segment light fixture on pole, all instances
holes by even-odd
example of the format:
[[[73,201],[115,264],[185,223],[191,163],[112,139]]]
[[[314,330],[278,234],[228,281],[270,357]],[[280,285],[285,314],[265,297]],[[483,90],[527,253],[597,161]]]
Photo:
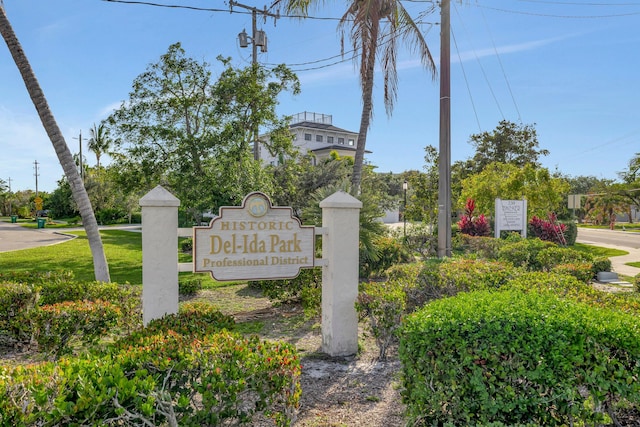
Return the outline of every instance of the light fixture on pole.
[[[404,196],[404,208],[403,212],[404,232],[404,237],[406,241],[406,215],[407,201],[407,197],[408,181],[404,180],[402,188],[403,188]]]
[[[258,62],[257,59],[257,47],[259,46],[262,53],[267,52],[267,37],[265,32],[257,29],[257,13],[261,14],[266,21],[266,17],[273,17],[275,22],[279,17],[279,13],[275,14],[268,11],[266,7],[262,10],[230,0],[229,4],[231,9],[235,6],[251,11],[252,17],[252,32],[250,37],[245,30],[238,34],[239,44],[240,48],[246,48],[250,43],[252,46],[252,63],[254,75],[255,75]],[[252,135],[253,143],[254,160],[260,160],[260,151],[258,137],[258,128],[256,123],[253,123]],[[255,115],[255,111],[251,111],[252,120]]]

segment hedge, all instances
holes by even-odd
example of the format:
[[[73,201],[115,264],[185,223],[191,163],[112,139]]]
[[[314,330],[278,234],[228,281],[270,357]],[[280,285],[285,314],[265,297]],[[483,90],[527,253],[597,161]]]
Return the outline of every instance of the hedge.
[[[493,292],[484,291],[461,294],[452,298],[435,301],[408,317],[402,329],[399,352],[402,364],[403,400],[407,404],[408,425],[482,425],[499,422],[509,425],[532,423],[545,426],[572,425],[578,422],[602,422],[604,414],[593,409],[602,407],[611,414],[615,403],[622,399],[637,407],[640,399],[640,318],[613,310],[597,308],[547,293],[508,291]]]
[[[180,307],[179,313],[151,321],[148,327],[120,340],[100,353],[92,353],[76,359],[62,358],[56,364],[44,363],[37,365],[0,367],[0,425],[15,426],[60,425],[174,425],[189,426],[252,425],[256,419],[272,418],[277,426],[289,426],[294,419],[301,392],[299,381],[301,370],[299,359],[294,347],[285,343],[261,341],[258,337],[246,338],[226,330],[234,325],[233,319],[205,303],[188,303]]]
[[[298,356],[290,345],[260,341],[257,337],[245,338],[224,331],[196,340],[173,333],[151,336],[144,346],[135,346],[101,357],[87,357],[79,359],[62,359],[55,365],[49,363],[28,366],[4,367],[0,373],[0,425],[23,426],[54,425],[170,425],[191,426],[250,425],[256,416],[272,417],[279,426],[291,425],[301,392],[299,383],[300,367]]]

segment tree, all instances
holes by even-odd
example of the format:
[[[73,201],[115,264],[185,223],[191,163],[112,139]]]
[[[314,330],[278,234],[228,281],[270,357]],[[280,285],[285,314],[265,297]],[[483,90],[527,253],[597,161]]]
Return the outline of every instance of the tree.
[[[88,142],[88,149],[93,152],[96,158],[96,167],[99,172],[100,169],[100,159],[104,154],[108,154],[114,141],[110,137],[110,131],[103,122],[98,125],[94,124],[90,130],[91,136]]]
[[[628,162],[628,167],[626,171],[620,172],[618,174],[621,179],[622,179],[623,183],[619,184],[617,190],[622,197],[627,203],[627,213],[629,218],[629,222],[633,222],[633,216],[631,212],[631,207],[634,206],[638,209],[640,208],[640,153],[636,153],[634,157]]]
[[[594,189],[595,191],[588,195],[585,205],[585,210],[589,219],[596,224],[608,224],[613,230],[616,220],[616,214],[620,213],[624,213],[628,204],[621,195],[615,184],[609,181],[603,183]]]
[[[633,183],[640,181],[640,153],[636,153],[633,158],[629,160],[627,170],[618,173],[618,175],[623,182],[628,184]]]
[[[545,149],[538,149],[539,145],[535,125],[519,125],[503,119],[494,131],[471,135],[469,143],[476,149],[474,156],[461,164],[464,171],[462,178],[470,175],[479,173],[490,164],[496,162],[522,167],[528,164],[538,167],[540,166],[539,157],[548,155],[549,151]]]
[[[271,71],[253,67],[237,70],[231,67],[229,59],[218,58],[224,68],[217,81],[213,82],[209,64],[187,57],[180,44],[172,44],[157,63],[149,65],[145,72],[136,77],[128,100],[107,119],[118,153],[111,155],[120,172],[118,181],[128,193],[144,192],[159,184],[164,185],[179,198],[189,217],[197,222],[202,212],[222,206],[240,202],[247,192],[259,190],[266,192],[271,188],[271,178],[261,166],[261,162],[253,160],[250,146],[255,123],[271,132],[287,126],[287,121],[278,119],[275,110],[279,93],[284,90],[292,90],[295,94],[299,88],[297,78],[285,67],[278,67]]]
[[[438,153],[435,147],[429,145],[425,147],[425,164],[423,167],[424,172],[412,171],[404,173],[411,191],[410,200],[405,213],[408,219],[417,220],[421,221],[428,225],[431,229],[435,229],[437,224],[438,218]]]
[[[362,94],[362,110],[353,171],[351,191],[355,196],[360,190],[366,140],[373,112],[373,99],[374,71],[378,58],[382,70],[384,86],[384,102],[387,115],[391,115],[397,96],[397,79],[396,60],[399,39],[404,40],[413,50],[418,52],[422,63],[435,79],[436,68],[427,44],[418,26],[399,0],[356,0],[348,4],[347,10],[339,22],[339,28],[342,34],[342,43],[344,47],[344,37],[348,28],[354,54],[354,60],[358,61]],[[316,0],[287,0],[285,8],[288,12],[308,14],[309,8]],[[381,58],[376,57],[380,50]]]
[[[569,188],[568,184],[564,179],[552,177],[547,168],[537,167],[530,163],[523,167],[519,167],[513,164],[496,163],[489,164],[481,173],[470,176],[461,182],[462,191],[458,201],[459,207],[463,207],[468,199],[474,199],[478,212],[493,212],[495,207],[495,199],[499,198],[508,200],[527,199],[528,213],[530,217],[534,215],[545,218],[549,212],[554,212],[559,209]]]
[[[44,128],[49,137],[71,187],[73,195],[80,212],[86,232],[92,254],[96,280],[102,282],[110,282],[109,270],[96,219],[88,196],[74,162],[73,157],[52,113],[34,72],[28,60],[6,15],[3,5],[0,1],[0,31],[21,74],[26,88],[37,111]]]

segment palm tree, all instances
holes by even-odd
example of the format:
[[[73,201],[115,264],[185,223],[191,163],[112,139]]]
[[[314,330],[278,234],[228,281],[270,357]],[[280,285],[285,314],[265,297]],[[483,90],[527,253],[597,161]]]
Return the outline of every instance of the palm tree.
[[[110,137],[109,130],[102,122],[100,125],[93,124],[93,128],[90,129],[91,137],[88,142],[88,149],[93,152],[96,158],[96,167],[99,172],[100,168],[100,160],[103,155],[109,153],[113,141]]]
[[[96,280],[102,282],[110,282],[110,276],[107,262],[94,213],[87,193],[77,169],[72,155],[49,107],[47,101],[31,66],[6,15],[4,6],[0,0],[0,31],[21,74],[25,85],[42,123],[50,139],[67,178],[70,184],[73,195],[81,215],[84,227],[86,231],[93,258],[94,270]]]
[[[399,0],[353,0],[339,22],[343,43],[345,33],[348,27],[354,53],[354,59],[359,58],[360,81],[362,93],[362,111],[352,178],[352,194],[359,194],[367,133],[370,126],[373,110],[372,96],[373,92],[375,66],[380,52],[380,64],[383,75],[385,108],[388,116],[392,114],[394,103],[397,98],[397,87],[398,79],[396,65],[398,39],[402,38],[414,52],[419,54],[422,63],[435,80],[436,67],[426,42],[418,26]],[[288,12],[306,15],[314,0],[287,0],[285,7]]]

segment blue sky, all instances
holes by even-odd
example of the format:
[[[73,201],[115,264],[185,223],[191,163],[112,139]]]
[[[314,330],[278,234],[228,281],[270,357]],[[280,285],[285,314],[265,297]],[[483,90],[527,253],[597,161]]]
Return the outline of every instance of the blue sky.
[[[543,159],[544,166],[573,176],[586,175],[614,179],[640,147],[640,1],[469,0],[451,7],[452,39],[451,53],[452,111],[451,149],[453,161],[466,159],[474,153],[468,136],[495,129],[501,119],[536,126],[540,145],[552,153]],[[220,0],[153,0],[159,3],[221,10],[204,11],[92,0],[4,0],[5,10],[32,65],[70,148],[76,153],[81,130],[85,144],[83,151],[90,165],[95,165],[95,157],[85,149],[90,127],[108,116],[109,112],[127,98],[134,78],[161,57],[171,43],[181,42],[188,55],[215,65],[217,55],[231,56],[236,67],[251,63],[251,49],[240,49],[236,34],[251,27],[251,16],[236,6],[231,14],[227,3]],[[282,17],[275,24],[272,18],[257,21],[268,37],[268,52],[257,55],[262,64],[286,63],[298,74],[303,88],[299,96],[283,95],[277,111],[282,115],[308,111],[333,115],[333,125],[357,132],[362,106],[357,72],[351,60],[341,61],[336,19],[297,19]],[[368,160],[382,172],[422,169],[425,145],[438,146],[439,87],[406,49],[398,58],[399,92],[392,118],[387,118],[382,100],[382,81],[376,82],[373,121],[367,138]],[[12,191],[35,189],[34,160],[39,164],[38,188],[42,191],[52,191],[63,173],[4,42],[0,46],[0,178],[11,183]],[[421,19],[434,59],[439,62],[439,10]],[[344,2],[329,2],[310,14],[316,18],[339,18],[342,14]],[[434,7],[432,1],[406,1],[404,5],[415,16]],[[243,0],[244,4],[261,8],[272,3]]]

